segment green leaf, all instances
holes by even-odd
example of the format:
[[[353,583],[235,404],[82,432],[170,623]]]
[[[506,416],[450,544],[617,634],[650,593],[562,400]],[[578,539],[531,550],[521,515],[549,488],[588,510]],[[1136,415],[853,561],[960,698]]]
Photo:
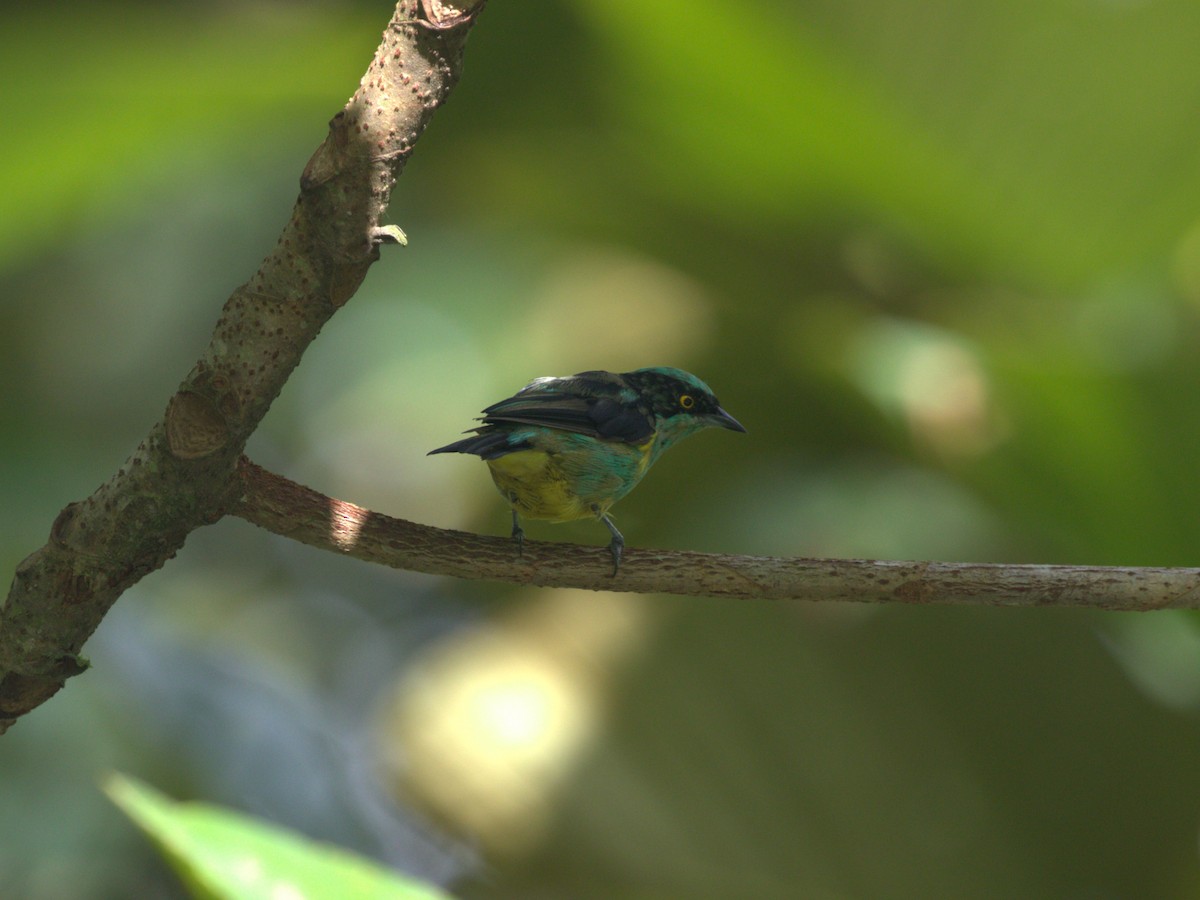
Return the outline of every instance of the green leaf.
[[[313,842],[285,830],[212,805],[174,801],[139,781],[120,775],[112,775],[103,786],[107,794],[156,843],[197,898],[260,900],[283,897],[305,900],[332,898],[339,900],[448,900],[449,895],[430,885],[397,876],[367,860],[334,847]]]

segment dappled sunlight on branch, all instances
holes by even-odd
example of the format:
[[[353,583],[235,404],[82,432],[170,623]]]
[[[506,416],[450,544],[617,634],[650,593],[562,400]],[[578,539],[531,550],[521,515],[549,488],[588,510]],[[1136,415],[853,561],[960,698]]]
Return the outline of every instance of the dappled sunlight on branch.
[[[371,513],[367,510],[348,502],[330,498],[329,505],[329,537],[332,545],[343,550],[350,550],[356,542],[363,525]]]

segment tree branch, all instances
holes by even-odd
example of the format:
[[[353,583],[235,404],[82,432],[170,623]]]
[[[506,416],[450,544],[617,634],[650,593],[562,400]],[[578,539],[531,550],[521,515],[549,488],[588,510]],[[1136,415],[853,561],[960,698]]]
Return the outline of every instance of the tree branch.
[[[173,556],[193,529],[217,520],[238,501],[237,465],[246,443],[306,349],[329,317],[351,297],[378,256],[379,243],[400,241],[403,232],[381,224],[394,183],[420,135],[459,78],[465,37],[485,0],[404,0],[398,3],[374,58],[352,99],[331,121],[327,137],[304,168],[298,201],[277,245],[250,281],[236,289],[225,305],[207,349],[171,399],[163,416],[121,469],[92,495],[60,512],[47,544],[19,564],[9,593],[0,609],[0,733],[86,667],[78,652],[120,594]]]
[[[1200,608],[1200,569],[981,564],[755,557],[626,548],[619,575],[614,578],[608,548],[526,540],[520,555],[511,539],[467,534],[395,519],[313,491],[243,460],[240,466],[242,494],[230,513],[282,536],[362,560],[423,573],[545,586],[750,599],[975,605],[1076,607],[1107,610],[1144,611],[1171,608]]]

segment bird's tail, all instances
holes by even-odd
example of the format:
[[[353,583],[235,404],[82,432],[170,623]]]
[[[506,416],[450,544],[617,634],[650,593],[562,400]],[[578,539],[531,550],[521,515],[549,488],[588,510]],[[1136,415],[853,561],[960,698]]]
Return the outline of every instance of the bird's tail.
[[[456,452],[476,455],[484,459],[493,459],[523,448],[510,443],[511,434],[505,431],[486,431],[430,451],[427,455]]]

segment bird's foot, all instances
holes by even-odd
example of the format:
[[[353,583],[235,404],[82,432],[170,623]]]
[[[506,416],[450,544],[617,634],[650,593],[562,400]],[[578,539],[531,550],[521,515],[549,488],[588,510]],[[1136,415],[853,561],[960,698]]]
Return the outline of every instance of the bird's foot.
[[[525,534],[520,525],[518,515],[514,508],[512,516],[512,528],[511,537],[516,542],[519,556],[523,556],[523,547]]]
[[[609,547],[613,560],[613,576],[614,578],[618,575],[624,544],[623,539],[619,536],[615,536],[610,543]]]
[[[612,521],[607,515],[602,513],[595,507],[593,507],[596,511],[600,519],[610,531],[612,538],[609,547],[613,560],[613,576],[614,578],[618,575],[624,545],[624,541],[623,537]]]

